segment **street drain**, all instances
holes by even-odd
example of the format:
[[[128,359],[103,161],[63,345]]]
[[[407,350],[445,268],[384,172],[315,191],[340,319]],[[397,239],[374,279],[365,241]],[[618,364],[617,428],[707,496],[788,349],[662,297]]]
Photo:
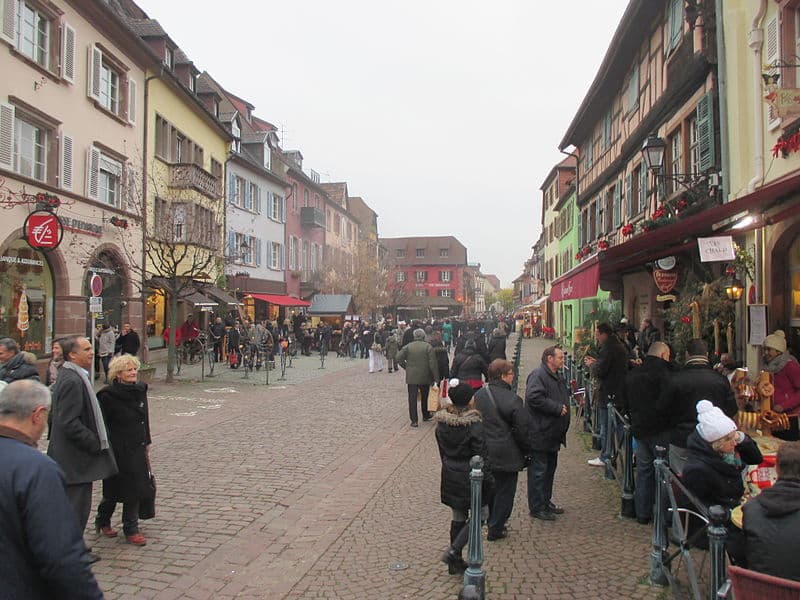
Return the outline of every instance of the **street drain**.
[[[389,565],[389,569],[392,571],[399,571],[406,570],[410,567],[407,563],[399,562],[394,562]]]

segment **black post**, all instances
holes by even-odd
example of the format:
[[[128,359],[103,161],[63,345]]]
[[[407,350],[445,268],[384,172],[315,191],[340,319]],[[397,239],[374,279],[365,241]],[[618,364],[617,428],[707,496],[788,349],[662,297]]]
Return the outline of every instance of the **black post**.
[[[591,390],[591,379],[590,377],[586,384],[587,393],[591,393],[592,427],[592,449],[601,451],[602,445],[599,432],[599,421],[601,408],[599,406],[596,398]]]
[[[616,479],[614,472],[616,465],[616,450],[615,446],[616,428],[616,416],[614,410],[613,398],[610,395],[609,401],[605,409],[607,424],[605,434],[605,445],[607,458],[605,460],[605,478],[611,480]]]
[[[725,525],[729,519],[729,510],[719,505],[714,505],[709,508],[709,522],[708,532],[710,557],[711,577],[709,595],[710,600],[716,600],[718,590],[724,585],[726,578],[726,562],[725,545],[727,537],[727,531]]]
[[[464,575],[464,588],[462,592],[462,597],[468,593],[473,593],[468,588],[474,586],[477,596],[467,596],[467,598],[475,597],[479,600],[484,600],[486,574],[482,568],[483,556],[481,533],[481,523],[483,468],[483,459],[477,455],[472,457],[470,464],[471,468],[470,474],[471,488],[471,510],[469,522],[469,544],[467,561],[468,565]]]
[[[669,485],[668,475],[668,467],[666,461],[667,451],[665,447],[656,446],[654,465],[656,481],[655,494],[655,505],[653,521],[652,544],[650,570],[650,582],[655,585],[666,586],[668,581],[664,571],[669,566],[663,564],[663,557],[668,545],[665,519],[664,502],[666,495],[665,485]]]
[[[624,423],[623,443],[624,447],[624,461],[623,486],[621,504],[621,513],[623,517],[630,518],[635,518],[634,491],[633,444],[633,438],[630,423],[627,418]]]

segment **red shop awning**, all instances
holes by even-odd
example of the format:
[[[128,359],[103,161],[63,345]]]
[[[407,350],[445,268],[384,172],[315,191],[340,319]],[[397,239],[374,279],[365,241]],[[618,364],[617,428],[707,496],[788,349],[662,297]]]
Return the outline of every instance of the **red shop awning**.
[[[551,285],[549,297],[554,302],[577,299],[596,296],[598,290],[600,271],[598,255],[596,254],[555,280]]]
[[[294,297],[283,295],[264,294],[256,293],[249,294],[252,298],[276,305],[283,306],[290,306],[309,307],[311,303]]]

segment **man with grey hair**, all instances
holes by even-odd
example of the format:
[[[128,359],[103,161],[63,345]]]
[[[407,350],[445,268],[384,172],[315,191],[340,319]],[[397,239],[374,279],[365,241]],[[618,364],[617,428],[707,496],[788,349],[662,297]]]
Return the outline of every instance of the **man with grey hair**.
[[[413,341],[403,346],[396,356],[396,363],[406,370],[406,381],[408,389],[408,404],[411,427],[418,427],[417,396],[420,396],[423,421],[428,421],[432,418],[427,409],[427,400],[430,386],[439,379],[438,364],[433,347],[425,339],[425,330],[418,328],[413,331]]]
[[[90,569],[78,520],[66,496],[63,474],[54,461],[41,453],[36,446],[47,424],[47,416],[50,405],[50,390],[38,382],[26,380],[11,383],[0,392],[0,477],[0,546],[3,550],[3,558],[0,562],[0,596],[30,600],[63,599],[102,599],[103,595]]]
[[[2,338],[0,341],[0,380],[9,383],[19,380],[28,379],[39,381],[39,377],[38,372],[35,366],[28,363],[25,359],[25,355],[21,352],[17,343],[13,338]]]

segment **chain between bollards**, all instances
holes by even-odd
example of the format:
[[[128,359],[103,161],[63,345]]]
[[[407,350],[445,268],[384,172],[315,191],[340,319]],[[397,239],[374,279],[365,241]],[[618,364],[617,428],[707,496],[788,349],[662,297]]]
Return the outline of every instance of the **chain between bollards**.
[[[482,498],[483,466],[483,459],[477,455],[472,458],[470,463],[471,469],[470,473],[471,489],[471,512],[469,522],[469,533],[468,566],[464,575],[464,586],[458,598],[484,600],[486,574],[482,568],[483,560],[483,552],[481,534]]]
[[[652,584],[665,586],[669,583],[663,569],[668,568],[663,561],[667,546],[667,536],[665,518],[665,486],[670,484],[665,476],[665,469],[668,469],[666,462],[667,451],[665,447],[656,446],[655,451],[656,456],[654,463],[656,480],[655,493],[655,501],[650,570],[650,580]]]

